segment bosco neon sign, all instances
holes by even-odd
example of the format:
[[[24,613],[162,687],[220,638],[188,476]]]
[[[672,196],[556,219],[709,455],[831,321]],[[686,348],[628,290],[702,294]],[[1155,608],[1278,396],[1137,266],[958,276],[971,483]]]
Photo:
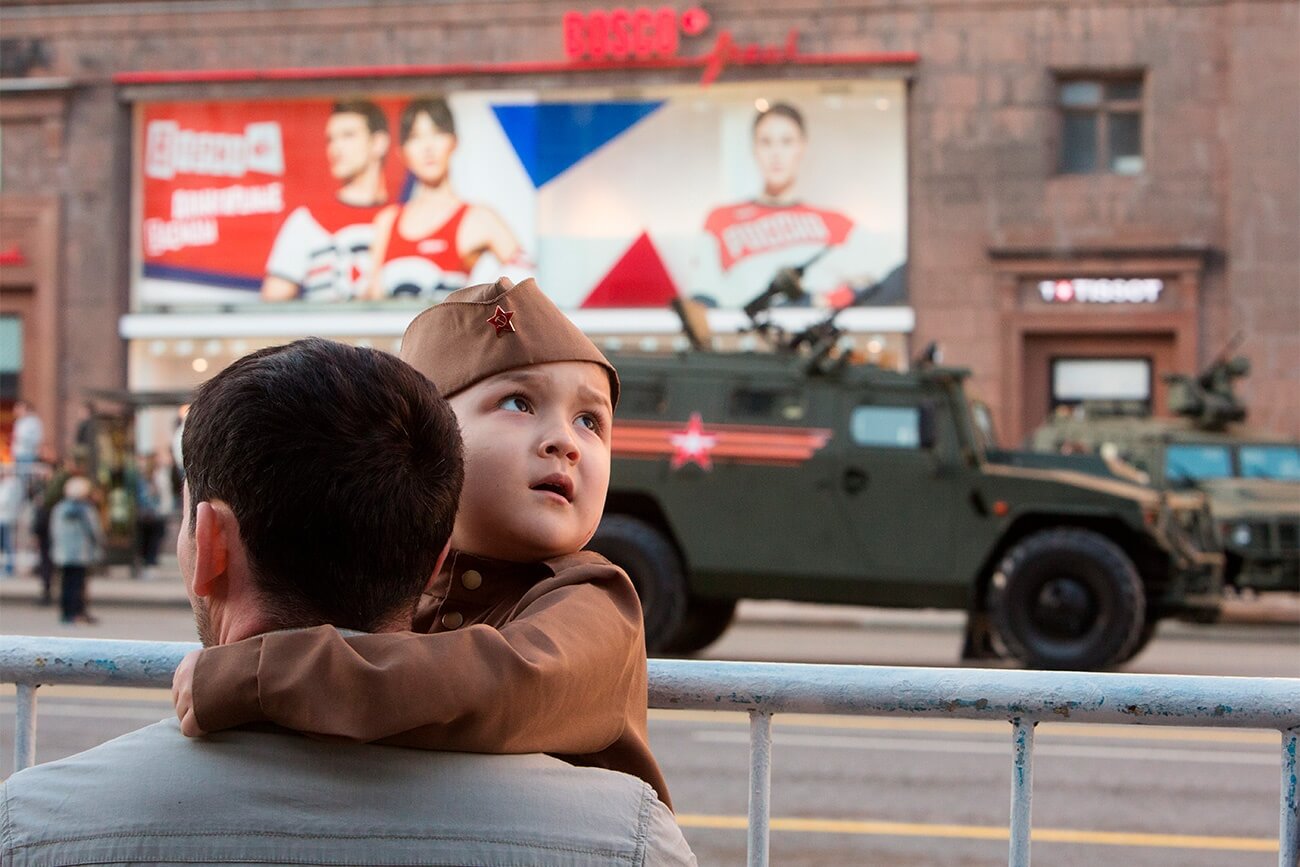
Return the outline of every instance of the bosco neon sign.
[[[571,61],[644,61],[678,59],[682,38],[698,36],[710,26],[711,18],[706,11],[697,7],[679,13],[671,7],[582,11],[568,11],[563,18],[564,55]],[[709,53],[698,59],[704,67],[703,83],[707,84],[716,79],[728,63],[754,65],[779,63],[797,58],[798,31],[791,28],[784,43],[766,46],[755,43],[737,43],[729,30],[720,30]]]
[[[568,11],[563,18],[564,51],[569,60],[614,60],[670,58],[677,56],[681,34],[692,36],[702,33],[709,25],[709,16],[704,10],[696,8],[680,13],[668,6],[656,10],[641,7],[633,9],[596,10],[590,12]]]

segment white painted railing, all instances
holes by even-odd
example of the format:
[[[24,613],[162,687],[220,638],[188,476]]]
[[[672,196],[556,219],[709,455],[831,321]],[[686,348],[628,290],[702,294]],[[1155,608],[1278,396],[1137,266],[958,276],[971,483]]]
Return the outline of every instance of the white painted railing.
[[[1294,867],[1300,862],[1300,797],[1297,790],[1297,743],[1300,738],[1300,678],[1257,678],[724,662],[651,660],[649,664],[649,704],[655,708],[749,712],[751,723],[749,828],[749,865],[767,865],[770,817],[771,719],[777,713],[833,714],[999,720],[1011,724],[1012,774],[1009,865],[1029,866],[1034,728],[1039,721],[1271,729],[1281,732],[1281,787],[1279,807],[1279,866]],[[173,669],[194,644],[0,636],[0,682],[17,684],[16,770],[32,765],[35,753],[36,689],[41,684],[64,684],[169,687]]]

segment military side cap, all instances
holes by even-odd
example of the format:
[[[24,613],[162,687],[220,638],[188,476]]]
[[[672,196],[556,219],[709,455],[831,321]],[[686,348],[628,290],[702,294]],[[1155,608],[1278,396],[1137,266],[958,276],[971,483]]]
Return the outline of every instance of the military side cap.
[[[592,341],[581,332],[540,289],[531,277],[517,284],[504,277],[493,284],[479,284],[454,291],[444,301],[420,313],[405,330],[399,356],[431,380],[445,397],[451,396],[494,374],[526,366],[561,361],[587,361],[603,366],[609,377],[612,406],[617,406],[620,385],[615,369]]]

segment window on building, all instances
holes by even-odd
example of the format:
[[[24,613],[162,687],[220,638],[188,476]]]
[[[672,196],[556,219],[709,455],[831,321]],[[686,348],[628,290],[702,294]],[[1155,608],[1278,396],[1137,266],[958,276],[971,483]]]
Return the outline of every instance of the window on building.
[[[11,403],[18,399],[20,391],[20,378],[23,368],[23,322],[21,318],[11,315],[2,315],[0,319],[0,402]]]
[[[1140,77],[1110,78],[1071,77],[1059,79],[1057,102],[1061,117],[1061,142],[1059,170],[1063,174],[1106,173],[1130,175],[1140,174],[1144,169],[1142,146],[1142,99],[1143,83]]]

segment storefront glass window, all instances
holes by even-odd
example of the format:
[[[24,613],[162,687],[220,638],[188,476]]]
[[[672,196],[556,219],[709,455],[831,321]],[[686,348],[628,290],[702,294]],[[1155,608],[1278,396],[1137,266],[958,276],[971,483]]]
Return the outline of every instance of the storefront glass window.
[[[23,338],[22,319],[16,316],[6,315],[0,317],[0,401],[11,402],[18,400],[19,379],[23,366]]]
[[[1122,359],[1057,358],[1052,361],[1052,406],[1071,405],[1086,401],[1117,401],[1141,403],[1149,407],[1151,392],[1151,362],[1146,359]]]

